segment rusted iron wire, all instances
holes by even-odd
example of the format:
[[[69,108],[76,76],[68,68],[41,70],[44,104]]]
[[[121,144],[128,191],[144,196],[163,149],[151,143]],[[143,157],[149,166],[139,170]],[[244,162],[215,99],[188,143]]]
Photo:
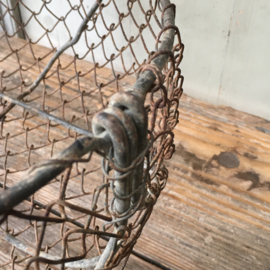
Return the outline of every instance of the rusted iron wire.
[[[8,266],[41,269],[89,268],[102,269],[112,269],[123,262],[123,269],[139,237],[168,178],[168,172],[162,160],[171,158],[175,148],[173,142],[173,129],[178,121],[178,105],[182,92],[183,77],[179,68],[184,49],[178,29],[174,24],[175,6],[168,0],[150,1],[126,0],[126,10],[114,0],[94,1],[78,1],[78,5],[66,0],[65,16],[51,6],[52,1],[40,1],[37,6],[30,6],[27,0],[10,1],[11,6],[0,0],[1,17],[0,24],[0,45],[3,49],[0,55],[0,106],[2,110],[0,114],[1,168],[0,175],[3,192],[0,196],[1,238],[11,251],[9,258],[0,259],[0,267]],[[69,40],[56,51],[52,34],[60,25],[68,34]],[[76,32],[70,30],[69,18],[75,13],[81,20]],[[38,37],[31,37],[30,24],[37,24],[43,29]],[[79,55],[75,43],[85,41],[86,52],[83,56]],[[47,27],[42,21],[41,13],[45,11],[54,23]],[[131,35],[125,28],[126,20],[130,20],[136,31]],[[115,22],[110,22],[107,11],[112,9],[117,13]],[[116,51],[109,57],[106,47],[108,39]],[[141,53],[134,50],[139,46],[145,49],[145,60],[140,62]],[[12,32],[6,26],[7,19],[13,20],[15,28]],[[125,61],[127,54],[134,59],[129,67]],[[38,45],[43,39],[47,39],[48,49]],[[91,34],[96,36],[99,41],[91,44]],[[71,56],[61,55],[69,47]],[[154,42],[146,42],[146,35],[151,36]],[[92,64],[84,60],[92,54]],[[18,10],[29,15],[19,17]],[[119,31],[123,37],[119,47]],[[15,36],[23,37],[27,40],[20,40]],[[137,76],[136,81],[132,77],[133,73]]]

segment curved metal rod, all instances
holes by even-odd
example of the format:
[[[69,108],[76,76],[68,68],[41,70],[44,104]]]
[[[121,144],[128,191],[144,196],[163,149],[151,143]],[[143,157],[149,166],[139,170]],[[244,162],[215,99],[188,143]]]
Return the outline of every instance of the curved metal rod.
[[[146,115],[143,106],[147,92],[148,93],[156,79],[156,72],[150,69],[142,73],[137,80],[132,90],[127,93],[118,93],[112,97],[110,104],[111,107],[121,107],[126,104],[122,104],[124,100],[118,100],[128,95],[127,101],[131,101],[130,95],[136,95],[141,100],[141,104],[138,104],[138,109],[142,107],[143,112],[138,116],[140,118]],[[100,259],[95,268],[96,270],[103,269],[113,255],[116,249],[116,239],[111,238],[102,254]],[[173,46],[175,30],[170,28],[169,28],[164,31],[162,38],[162,43],[158,51],[166,51],[171,52]],[[166,8],[170,4],[170,0],[160,0],[161,4],[164,10],[163,16],[164,28],[174,25],[174,16],[172,7]],[[105,129],[107,125],[112,126],[111,125],[110,121],[101,117],[104,113],[99,113],[93,120],[93,126],[94,134],[98,134],[100,130]],[[170,54],[167,55],[162,53],[150,62],[159,72],[161,72],[167,61]],[[127,182],[116,181],[116,192],[124,196],[132,192]],[[122,200],[115,199],[116,203],[116,212],[123,213],[129,209],[127,207],[131,201],[126,200],[122,201]],[[122,161],[126,153],[117,147],[114,153],[116,164],[128,166],[128,164]],[[138,133],[144,131],[143,127],[138,125],[147,125],[146,116],[137,124]],[[144,141],[146,138],[146,129],[145,132],[145,136],[138,137]],[[117,139],[114,143],[119,143],[120,137],[120,133]],[[138,182],[133,187],[137,187],[141,182],[138,178]],[[100,125],[100,123],[105,121],[106,125]],[[124,225],[127,221],[126,217],[124,219]],[[121,173],[115,172],[120,176],[121,176]],[[112,116],[107,113],[107,117]],[[143,165],[141,164],[141,170]],[[139,120],[135,121],[135,123]]]
[[[148,70],[140,74],[136,82],[132,88],[132,91],[144,97],[144,98],[151,88],[156,79],[155,73],[151,70]],[[163,9],[166,9],[163,15],[163,29],[169,26],[175,26],[175,16],[173,6],[166,8],[167,6],[171,5],[170,0],[160,0]],[[172,50],[174,41],[175,29],[170,28],[163,32],[160,46],[157,51],[168,51],[168,54]],[[164,67],[168,59],[169,55],[163,53],[159,55],[149,63],[154,65],[161,71]]]
[[[136,128],[132,125],[126,125],[128,124],[123,122],[128,118],[119,120],[119,115],[115,116],[115,110],[113,114],[109,113],[113,111],[108,109],[98,114],[93,118],[92,123],[93,132],[97,136],[102,132],[106,131],[110,137],[113,145],[115,163],[121,168],[124,168],[130,165],[131,160],[130,159],[129,139],[127,134],[130,134]],[[117,240],[111,237],[97,264],[95,269],[102,269],[118,248],[116,244]],[[131,184],[129,180],[130,177],[127,177],[126,181],[115,181],[116,190],[119,194],[124,196],[128,195],[131,191]],[[120,214],[128,210],[130,206],[130,199],[124,200],[116,199],[116,212]],[[122,175],[122,172],[115,171],[115,177],[118,177]],[[126,225],[127,220],[125,220],[117,225]]]
[[[48,183],[58,175],[64,171],[71,164],[70,159],[73,162],[77,160],[80,161],[79,159],[86,154],[92,151],[103,149],[105,152],[111,146],[111,142],[109,137],[105,134],[101,134],[101,136],[96,138],[92,137],[85,137],[77,140],[70,146],[51,159],[51,161],[55,160],[55,163],[49,163],[45,166],[40,166],[36,165],[28,170],[28,172],[24,178],[18,183],[3,192],[0,196],[0,215],[6,214],[10,210],[22,201],[26,199]],[[56,161],[61,159],[61,163]]]
[[[134,151],[134,157],[132,160],[136,159],[138,153],[142,153],[147,148],[147,144],[146,140],[147,136],[147,116],[146,111],[144,107],[144,100],[141,99],[141,97],[134,95],[132,91],[127,92],[120,92],[113,95],[110,100],[109,108],[125,108],[124,112],[131,118],[136,127],[137,132],[137,136],[139,140],[136,149],[137,153],[135,154],[135,149],[132,150],[132,154]],[[142,182],[143,168],[143,159],[140,164],[139,163],[136,169],[133,174],[132,185],[132,190],[136,190],[140,186]],[[139,194],[135,194],[131,199],[132,203],[136,204],[139,199]]]

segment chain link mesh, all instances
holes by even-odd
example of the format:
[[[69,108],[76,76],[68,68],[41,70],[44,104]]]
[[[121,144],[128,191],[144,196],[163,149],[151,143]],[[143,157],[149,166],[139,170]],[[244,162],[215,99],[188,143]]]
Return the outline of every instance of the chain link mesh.
[[[1,248],[4,252],[0,260],[0,269],[46,269],[70,269],[79,268],[112,269],[121,262],[125,264],[152,211],[154,205],[167,180],[168,172],[163,163],[163,159],[169,159],[174,152],[173,129],[178,121],[178,105],[182,92],[183,77],[179,68],[184,48],[178,29],[174,24],[175,6],[166,0],[154,1],[131,0],[119,2],[113,0],[101,1],[42,0],[38,1],[19,0],[15,1],[0,1],[1,18],[0,23],[0,89],[1,93],[0,108],[0,144],[0,185],[4,194],[11,193],[12,187],[20,185],[22,178],[27,182],[38,176],[48,179],[30,196],[26,196],[19,204],[3,209],[1,219]],[[171,48],[167,48],[166,41],[174,39]],[[96,5],[90,17],[89,12]],[[49,64],[55,56],[55,62]],[[125,186],[129,180],[132,184]]]

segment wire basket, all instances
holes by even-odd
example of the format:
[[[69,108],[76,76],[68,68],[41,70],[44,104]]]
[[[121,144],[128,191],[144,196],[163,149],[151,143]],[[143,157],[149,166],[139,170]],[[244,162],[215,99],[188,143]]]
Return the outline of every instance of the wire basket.
[[[35,1],[27,0],[7,1],[1,0],[0,5],[1,16],[0,25],[0,107],[0,132],[1,150],[0,181],[1,246],[5,254],[0,260],[0,269],[49,269],[112,269],[122,263],[123,270],[136,241],[139,237],[168,178],[168,171],[162,162],[166,159],[170,159],[174,151],[173,130],[178,121],[178,106],[182,91],[183,78],[179,67],[184,49],[178,29],[175,25],[175,6],[168,0],[143,1],[139,0],[116,1],[80,0],[45,0]]]

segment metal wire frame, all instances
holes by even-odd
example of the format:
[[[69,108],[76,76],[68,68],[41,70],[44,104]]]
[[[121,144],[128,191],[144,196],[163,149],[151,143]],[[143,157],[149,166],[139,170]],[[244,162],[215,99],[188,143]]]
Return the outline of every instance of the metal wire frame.
[[[93,133],[69,122],[65,118],[52,115],[52,111],[46,112],[43,99],[43,110],[32,107],[22,100],[34,93],[41,81],[49,78],[53,75],[47,75],[53,64],[67,47],[72,46],[78,41],[92,17],[97,18],[106,6],[97,1],[86,15],[75,37],[71,41],[56,52],[39,76],[30,86],[27,90],[13,98],[3,93],[13,92],[2,87],[1,95],[3,108],[1,115],[3,129],[8,114],[17,105],[47,119],[47,127],[50,127],[50,120],[69,129],[88,136],[77,140],[69,147],[48,161],[39,163],[32,166],[23,179],[9,188],[6,187],[7,174],[11,172],[7,168],[7,160],[11,153],[6,150],[10,135],[2,136],[5,140],[5,161],[4,168],[5,172],[3,186],[5,192],[1,194],[0,201],[1,221],[7,223],[7,217],[13,216],[24,219],[35,221],[30,226],[35,227],[36,233],[40,222],[41,230],[38,234],[36,250],[32,250],[9,233],[7,229],[3,237],[15,247],[31,255],[31,259],[27,258],[26,270],[34,263],[38,270],[41,262],[49,266],[60,264],[62,269],[66,267],[95,267],[95,269],[111,269],[119,264],[123,257],[127,259],[152,211],[154,205],[167,180],[168,173],[162,162],[164,158],[170,158],[174,150],[172,131],[178,120],[178,101],[182,93],[182,86],[183,78],[178,67],[182,59],[183,47],[178,29],[174,24],[175,8],[168,0],[161,0],[154,3],[150,2],[151,11],[145,12],[146,16],[147,26],[150,27],[149,15],[157,19],[156,11],[159,5],[161,9],[161,22],[157,21],[161,28],[161,32],[155,36],[156,40],[155,52],[149,54],[149,60],[136,69],[137,77],[136,83],[125,92],[119,92],[111,96],[109,104],[92,118],[92,127]],[[91,160],[94,150],[103,157],[102,170],[104,177],[104,183],[93,192],[93,196],[91,210],[69,203],[65,193],[71,177],[72,170],[77,167],[78,175],[85,176],[85,169],[79,170],[76,164],[87,163]],[[46,210],[43,216],[33,214],[35,208],[32,197],[32,204],[29,215],[13,208],[46,185],[65,170],[65,174],[61,179],[61,186],[58,198],[45,206]],[[62,254],[58,257],[42,252],[45,234],[48,223],[59,224],[71,223],[75,226],[64,234],[62,224]],[[71,234],[80,234],[82,252],[77,256],[68,257],[68,240]],[[76,228],[76,220],[70,213],[69,209],[77,211],[85,215],[84,228]],[[88,252],[95,245],[99,255],[91,259],[84,259]],[[105,190],[105,209],[99,209],[98,202],[100,196]],[[54,218],[50,216],[56,206],[60,208],[61,218]],[[129,11],[128,15],[133,17],[132,6],[136,1],[128,1]],[[99,242],[101,238],[109,240],[103,249]],[[87,247],[89,235],[94,239],[91,248]],[[94,224],[96,219],[102,220],[101,229]],[[118,81],[121,76],[114,74],[114,81]],[[59,79],[61,89],[66,84]],[[24,110],[24,120],[24,124],[28,116]],[[21,85],[26,85],[21,74]],[[85,93],[80,93],[79,97],[83,100]],[[76,71],[76,79],[80,78],[80,73]],[[28,147],[29,154],[33,150],[33,146]],[[111,202],[109,207],[109,192],[111,192]],[[86,118],[90,115],[83,109]],[[148,107],[143,106],[148,99]],[[174,46],[175,35],[178,39]],[[88,158],[83,158],[85,154],[89,154]],[[58,64],[57,71],[59,77],[58,69],[62,68]],[[127,44],[133,43],[131,38]],[[64,101],[62,108],[68,103]],[[100,214],[103,210],[107,215]],[[105,86],[99,84],[99,89]],[[29,131],[26,127],[26,136]],[[130,70],[124,74],[130,74]],[[143,26],[138,27],[143,30]],[[1,78],[5,77],[3,73]]]

